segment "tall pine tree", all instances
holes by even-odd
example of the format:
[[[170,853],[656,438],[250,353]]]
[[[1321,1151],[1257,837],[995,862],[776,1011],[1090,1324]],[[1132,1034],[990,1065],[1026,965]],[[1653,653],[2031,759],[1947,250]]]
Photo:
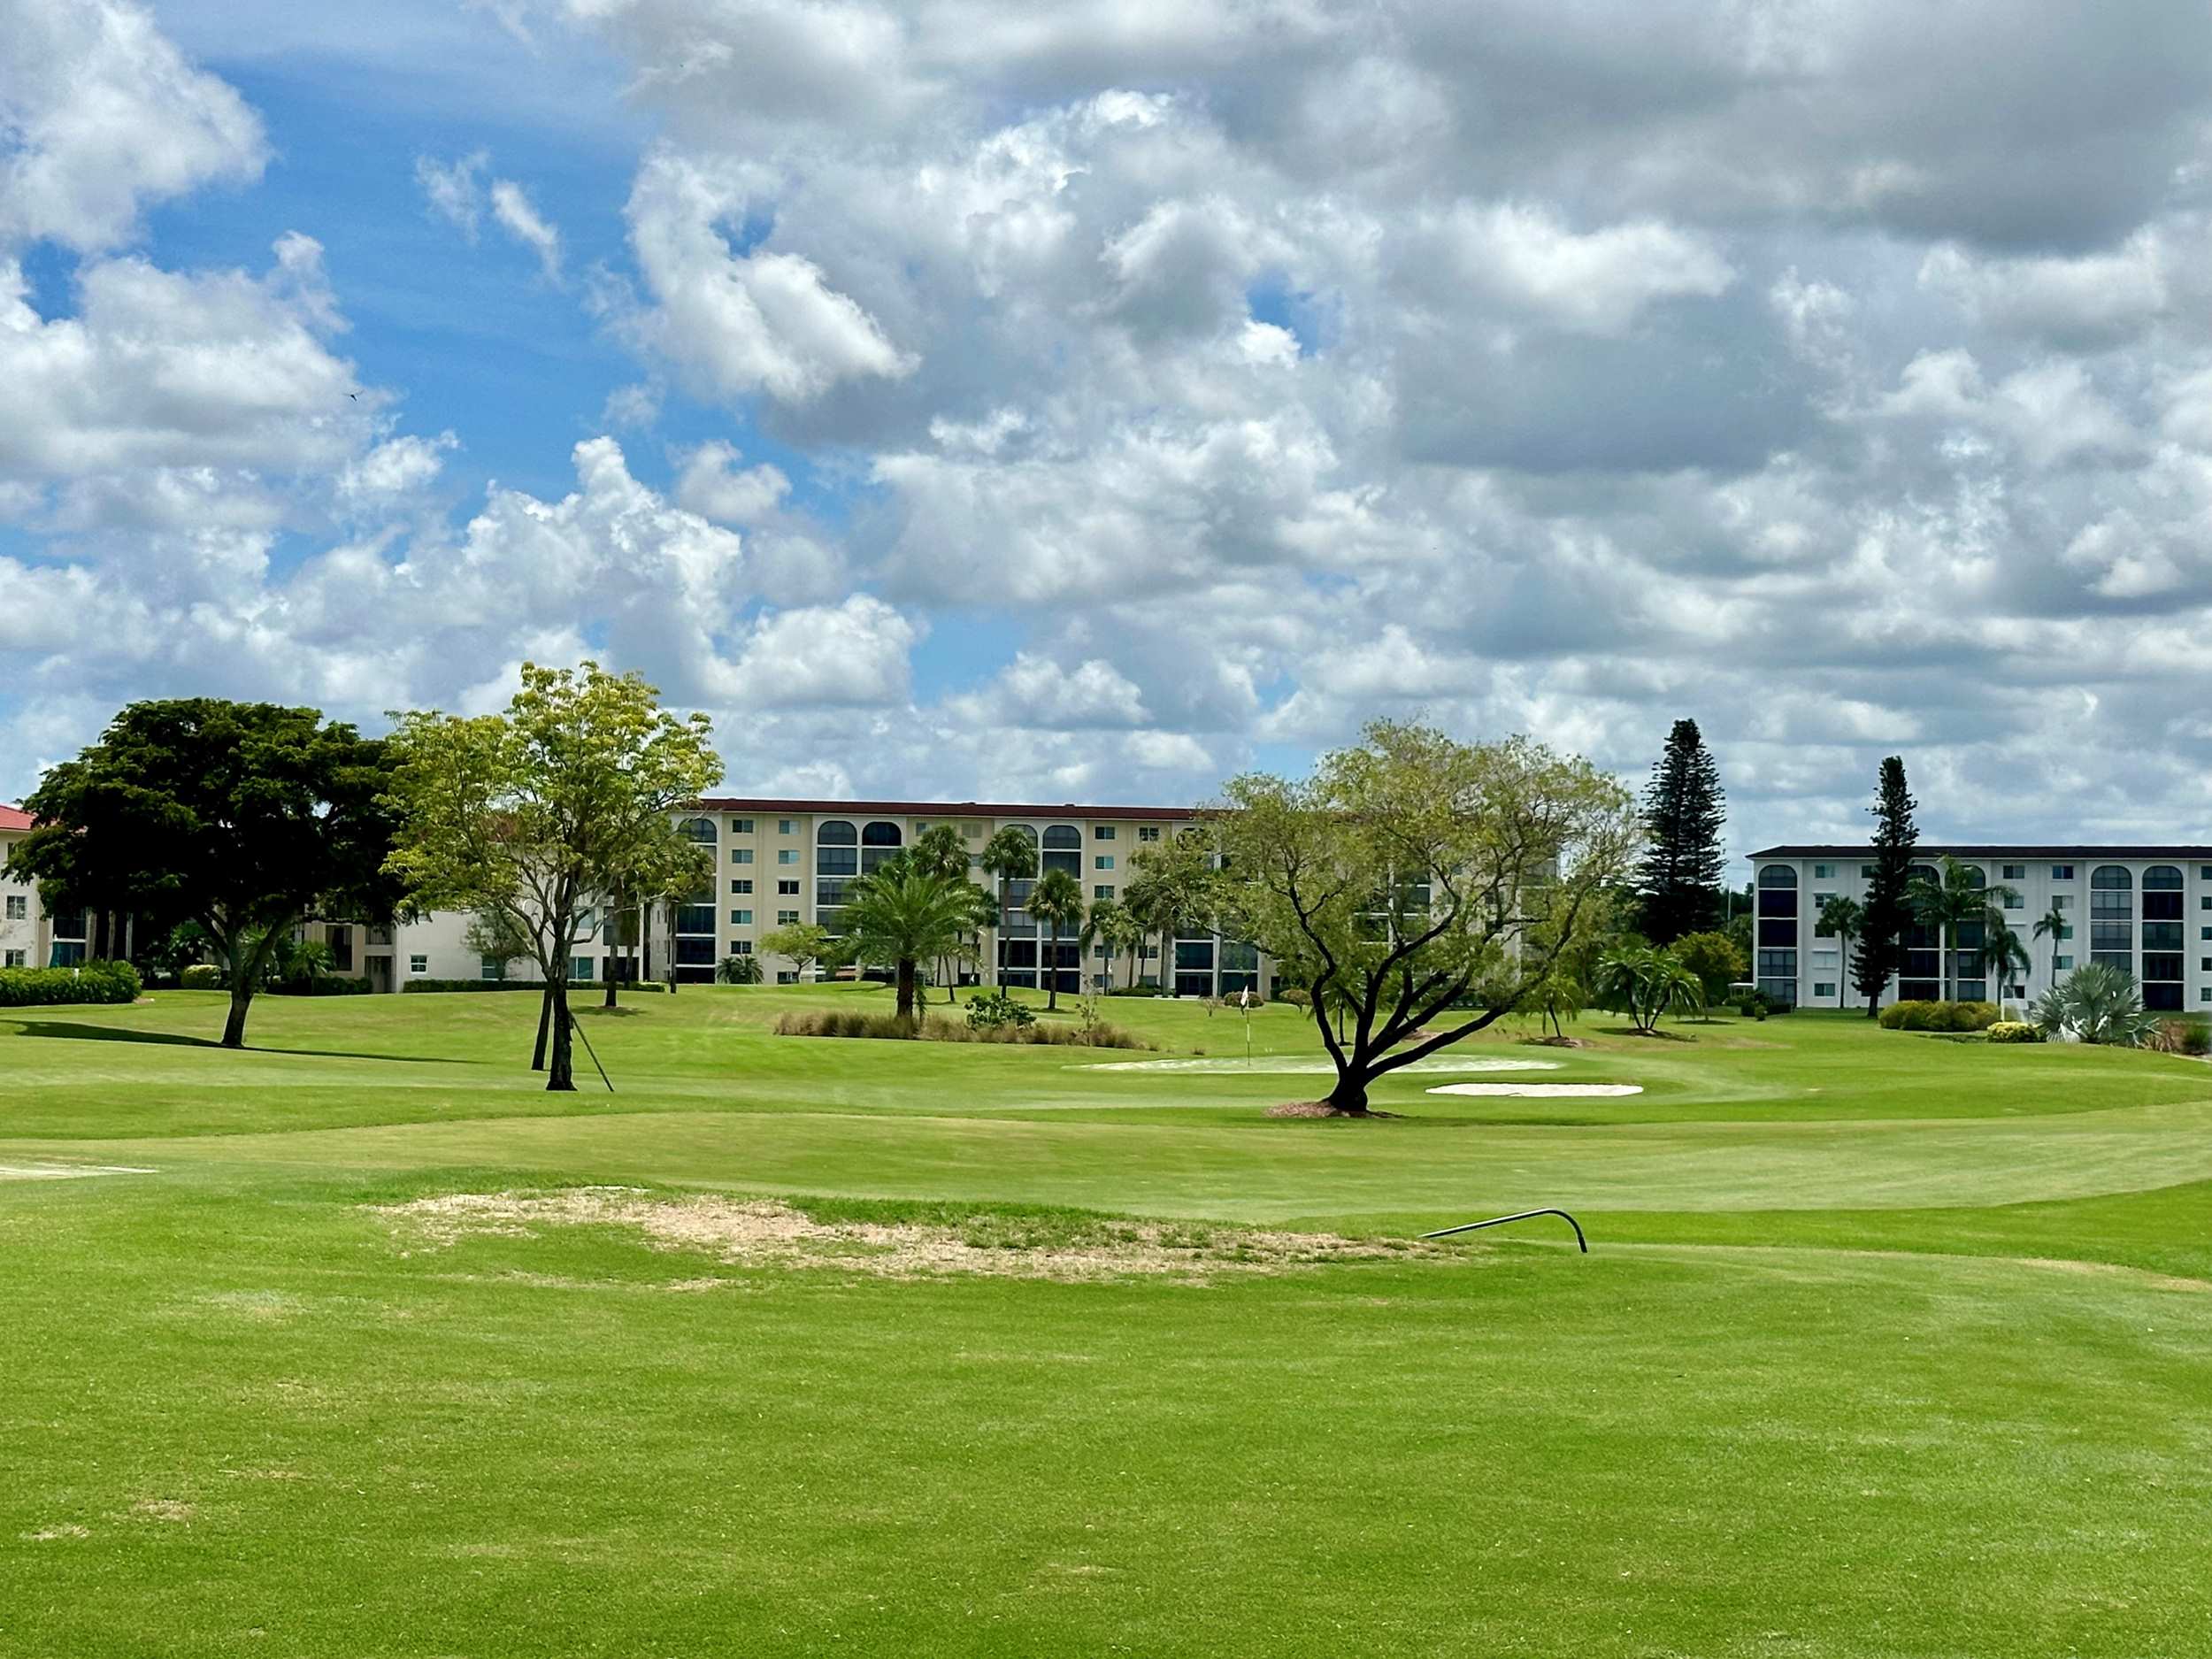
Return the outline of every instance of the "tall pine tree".
[[[1876,803],[1869,810],[1878,819],[1872,841],[1874,871],[1865,899],[1865,918],[1852,961],[1853,985],[1867,999],[1869,1018],[1877,1016],[1880,995],[1893,974],[1901,969],[1904,935],[1912,920],[1908,895],[1917,830],[1913,815],[1917,803],[1908,789],[1901,757],[1889,757],[1881,763]]]
[[[1636,881],[1643,929],[1652,941],[1663,945],[1711,926],[1717,915],[1724,863],[1720,835],[1725,820],[1725,800],[1716,764],[1693,719],[1674,722],[1662,758],[1655,763],[1643,797],[1643,817],[1648,847]]]

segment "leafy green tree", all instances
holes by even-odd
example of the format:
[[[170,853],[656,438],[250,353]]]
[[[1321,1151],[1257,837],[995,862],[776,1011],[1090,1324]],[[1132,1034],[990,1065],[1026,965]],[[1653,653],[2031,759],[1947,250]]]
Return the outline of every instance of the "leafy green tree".
[[[2052,956],[2051,981],[2053,986],[2056,986],[2058,972],[2057,960],[2059,944],[2068,937],[2070,924],[2067,913],[2055,902],[2032,926],[2032,935],[2038,940],[2048,938],[2051,942]]]
[[[1365,1115],[1375,1079],[1461,1041],[1519,1008],[1605,913],[1604,892],[1623,878],[1637,849],[1638,824],[1630,795],[1583,758],[1561,756],[1525,739],[1465,745],[1432,729],[1383,720],[1369,726],[1360,744],[1325,755],[1303,781],[1255,772],[1231,780],[1216,826],[1227,862],[1217,889],[1225,926],[1272,955],[1287,980],[1311,989],[1311,1012],[1337,1073],[1328,1103],[1342,1113]]]
[[[1707,999],[1697,974],[1670,950],[1647,946],[1624,946],[1600,961],[1595,989],[1601,1006],[1629,1014],[1635,1031],[1647,1034],[1655,1031],[1660,1018],[1673,1008],[1704,1008]]]
[[[1655,764],[1641,800],[1647,848],[1636,879],[1644,933],[1661,946],[1711,926],[1718,916],[1724,861],[1722,846],[1726,804],[1716,763],[1694,719],[1683,718],[1673,723],[1663,756]]]
[[[548,1090],[573,1090],[568,975],[577,915],[584,903],[619,890],[652,891],[657,876],[700,856],[670,817],[675,808],[710,789],[722,777],[706,715],[680,717],[659,707],[657,690],[635,674],[614,675],[587,661],[576,671],[524,664],[521,687],[503,713],[466,718],[422,710],[403,715],[393,742],[399,762],[394,795],[403,827],[388,864],[421,905],[470,910],[503,918],[522,935],[548,987],[551,1037]]]
[[[829,931],[819,924],[802,922],[780,926],[761,935],[756,948],[764,954],[787,957],[793,961],[803,981],[818,963],[829,959],[835,950],[835,941]]]
[[[971,883],[949,880],[902,859],[894,859],[849,884],[841,918],[845,931],[839,946],[843,957],[857,964],[889,964],[895,967],[897,1018],[910,1021],[918,1018],[918,964],[957,949],[975,914]]]
[[[1823,902],[1816,920],[1816,936],[1833,936],[1839,940],[1840,959],[1847,966],[1851,961],[1853,943],[1865,926],[1865,909],[1858,901],[1846,896],[1835,896]],[[1844,999],[1839,995],[1839,1008]]]
[[[1918,835],[1914,816],[1917,803],[1908,790],[1902,758],[1890,756],[1881,763],[1876,803],[1870,810],[1877,820],[1872,842],[1874,872],[1868,887],[1863,928],[1852,964],[1854,987],[1868,999],[1868,1018],[1877,1018],[1881,994],[1901,965],[1902,940],[1912,916],[1909,895],[1913,856]]]
[[[1085,925],[1086,903],[1079,880],[1063,869],[1048,870],[1038,880],[1028,902],[1028,910],[1048,926],[1048,952],[1047,972],[1048,1010],[1056,1010],[1059,944],[1064,933],[1079,932]]]
[[[967,882],[972,862],[963,838],[950,824],[936,824],[922,833],[902,856],[918,867],[948,880]],[[948,1002],[956,1002],[955,963],[964,949],[964,941],[961,949],[938,961],[938,980],[946,987]]]
[[[1139,952],[1144,941],[1145,930],[1132,911],[1118,901],[1110,898],[1097,901],[1092,905],[1087,926],[1090,935],[1106,947],[1110,956],[1126,956],[1128,960],[1127,985],[1135,987]]]
[[[1702,932],[1682,936],[1666,949],[1699,979],[1703,1002],[1708,1004],[1724,999],[1730,986],[1747,978],[1749,965],[1735,942],[1722,932]]]
[[[717,966],[716,976],[718,982],[729,986],[757,986],[763,982],[764,972],[757,955],[733,953],[722,958]]]
[[[1215,836],[1199,829],[1185,829],[1165,841],[1141,848],[1131,858],[1133,878],[1123,888],[1123,902],[1160,941],[1160,986],[1164,994],[1171,989],[1176,939],[1214,927],[1221,891]]]
[[[95,744],[49,771],[24,804],[36,823],[10,853],[8,871],[39,884],[45,905],[134,912],[150,930],[196,923],[232,993],[221,1045],[242,1048],[250,1006],[271,961],[307,915],[390,918],[401,902],[400,884],[382,872],[393,833],[392,815],[380,800],[392,781],[388,746],[311,709],[194,698],[133,703],[120,711]]]

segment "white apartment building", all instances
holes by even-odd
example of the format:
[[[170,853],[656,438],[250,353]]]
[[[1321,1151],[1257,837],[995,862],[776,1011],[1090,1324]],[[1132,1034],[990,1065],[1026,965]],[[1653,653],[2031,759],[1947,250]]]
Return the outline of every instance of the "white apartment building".
[[[35,886],[0,874],[0,967],[49,966],[54,941],[53,929],[42,910]],[[14,807],[0,803],[0,869],[14,846],[32,826],[31,816]],[[71,960],[82,960],[83,925],[81,918],[75,919],[77,954]]]
[[[2000,911],[2027,949],[2032,965],[2000,987],[1985,978],[1977,953],[1983,938],[1979,923],[1962,926],[1952,943],[1954,995],[1973,1001],[2037,997],[2078,964],[2093,961],[2123,968],[2139,981],[2146,1008],[2165,1011],[2212,1008],[2212,847],[1945,845],[1923,842],[1915,849],[1916,872],[1933,878],[1945,854],[1961,860],[1984,886],[2010,889]],[[1838,940],[1817,927],[1820,910],[1833,896],[1864,901],[1873,870],[1871,849],[1861,845],[1776,846],[1751,854],[1755,895],[1754,975],[1761,990],[1804,1008],[1863,1006]],[[1883,1002],[1941,996],[1943,948],[1933,929],[1916,926],[1906,936],[1904,970],[1885,992]],[[2065,918],[2055,935],[2033,936],[2036,923],[2055,913]]]

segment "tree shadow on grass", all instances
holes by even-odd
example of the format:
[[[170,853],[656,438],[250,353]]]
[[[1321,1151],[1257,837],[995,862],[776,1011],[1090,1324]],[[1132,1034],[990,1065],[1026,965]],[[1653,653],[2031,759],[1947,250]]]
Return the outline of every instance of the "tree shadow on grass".
[[[218,1050],[223,1046],[215,1040],[187,1034],[68,1022],[14,1019],[0,1015],[0,1025],[11,1026],[17,1034],[26,1037],[180,1046]],[[418,1056],[332,1050],[301,1050],[248,1046],[238,1052],[274,1056],[342,1058],[403,1064],[485,1064],[490,1062],[434,1056]]]

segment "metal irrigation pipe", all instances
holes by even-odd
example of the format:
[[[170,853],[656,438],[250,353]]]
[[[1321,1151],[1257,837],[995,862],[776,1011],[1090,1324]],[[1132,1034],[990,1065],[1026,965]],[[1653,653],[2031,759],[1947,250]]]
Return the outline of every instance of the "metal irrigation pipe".
[[[1583,1231],[1574,1217],[1563,1210],[1548,1208],[1525,1211],[1453,1226],[1419,1235],[1422,1240],[1431,1240],[1544,1216],[1555,1215],[1567,1220],[1576,1237],[1581,1253],[1588,1253],[1588,1247]]]

